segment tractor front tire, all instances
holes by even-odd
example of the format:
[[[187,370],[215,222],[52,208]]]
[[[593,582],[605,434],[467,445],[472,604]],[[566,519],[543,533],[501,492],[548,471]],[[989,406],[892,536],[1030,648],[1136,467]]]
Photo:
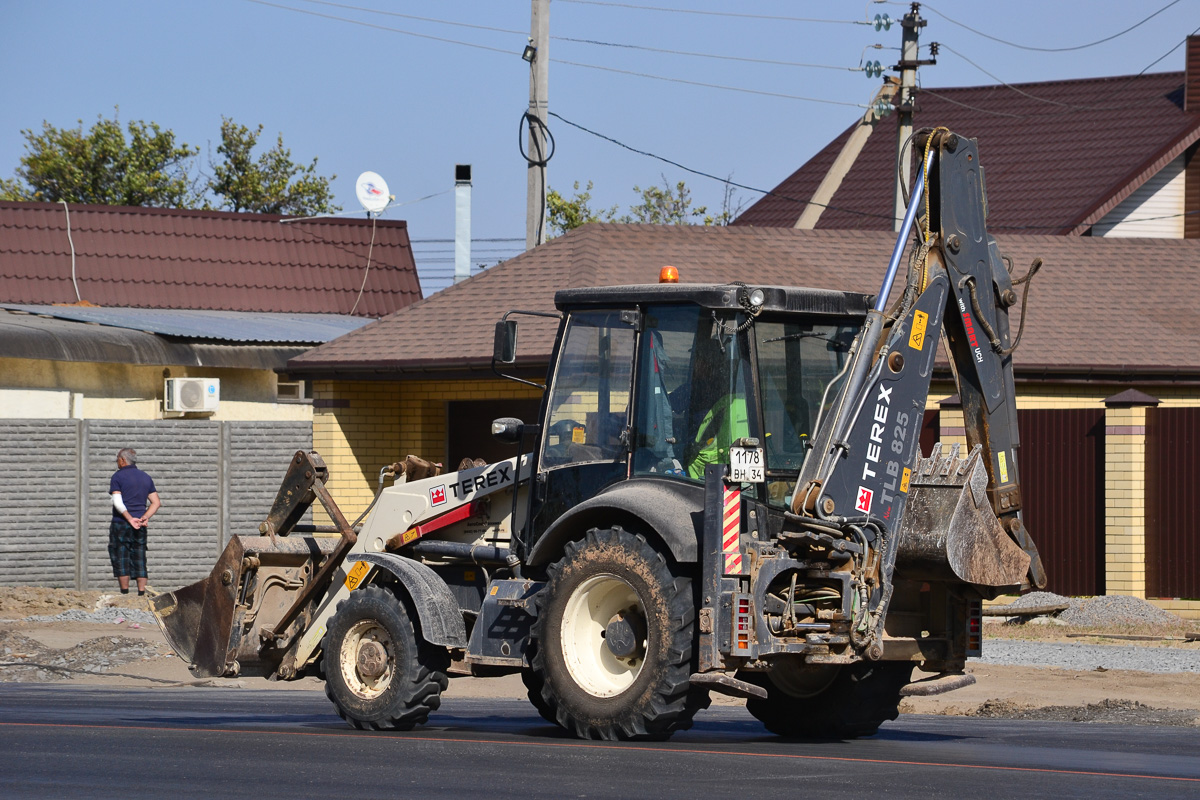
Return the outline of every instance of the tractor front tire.
[[[690,687],[695,613],[691,583],[641,536],[617,528],[590,530],[582,541],[569,542],[561,559],[549,567],[549,575],[534,630],[537,641],[530,689],[541,680],[541,703],[534,702],[540,712],[580,738],[611,740],[639,738],[664,739],[675,731],[690,727],[694,713],[708,705],[708,692]]]
[[[765,725],[768,731],[780,736],[796,738],[849,739],[874,735],[883,722],[896,719],[901,698],[900,689],[909,682],[914,665],[910,662],[859,662],[841,667],[827,687],[817,693],[800,696],[782,689],[767,673],[740,673],[738,677],[765,688],[768,693],[767,699],[751,698],[747,701],[747,710]]]
[[[355,728],[367,730],[408,730],[427,721],[429,714],[440,706],[440,696],[447,686],[448,651],[421,641],[408,610],[397,596],[379,585],[369,585],[351,593],[350,597],[340,603],[327,631],[323,661],[326,693],[342,718]]]

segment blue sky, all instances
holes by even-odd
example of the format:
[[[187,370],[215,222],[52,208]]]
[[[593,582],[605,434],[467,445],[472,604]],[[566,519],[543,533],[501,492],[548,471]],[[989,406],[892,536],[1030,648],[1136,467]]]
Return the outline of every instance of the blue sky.
[[[354,178],[370,169],[385,177],[398,203],[384,217],[407,220],[419,266],[431,287],[453,271],[453,245],[428,241],[454,238],[454,165],[473,164],[473,263],[493,264],[524,249],[526,168],[518,149],[518,126],[528,101],[528,65],[519,58],[530,26],[529,0],[414,1],[214,0],[181,3],[146,0],[2,0],[0,9],[0,175],[10,177],[25,149],[21,129],[91,123],[119,106],[121,119],[155,121],[207,154],[224,114],[248,126],[262,123],[269,142],[280,132],[298,162],[317,157],[322,174],[336,174],[335,196],[346,211],[355,210]],[[856,70],[864,58],[891,65],[898,56],[900,28],[877,32],[862,22],[880,14],[902,17],[909,3],[750,0],[735,3],[706,0],[552,0],[549,93],[550,110],[583,127],[699,171],[769,190],[861,115],[879,83]],[[937,65],[920,68],[921,83],[933,88],[1132,74],[1143,70],[1200,25],[1200,0],[1179,0],[1130,32],[1096,45],[1054,53],[1020,48],[1073,48],[1115,35],[1171,2],[1011,0],[943,0],[923,6],[922,43],[942,43]],[[697,204],[720,209],[724,185],[628,150],[551,118],[557,148],[549,166],[549,184],[569,195],[574,181],[593,181],[594,207],[628,206],[637,199],[631,187],[685,179]],[[1148,71],[1182,70],[1185,58],[1181,46]],[[735,200],[751,203],[759,194],[738,189]],[[671,54],[664,50],[709,54],[718,58]]]

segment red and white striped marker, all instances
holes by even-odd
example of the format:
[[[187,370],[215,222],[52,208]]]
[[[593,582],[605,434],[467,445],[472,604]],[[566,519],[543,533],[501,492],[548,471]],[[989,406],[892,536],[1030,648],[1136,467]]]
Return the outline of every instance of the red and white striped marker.
[[[722,550],[725,564],[724,569],[724,575],[743,575],[745,571],[739,544],[740,532],[740,490],[726,486],[724,489]]]

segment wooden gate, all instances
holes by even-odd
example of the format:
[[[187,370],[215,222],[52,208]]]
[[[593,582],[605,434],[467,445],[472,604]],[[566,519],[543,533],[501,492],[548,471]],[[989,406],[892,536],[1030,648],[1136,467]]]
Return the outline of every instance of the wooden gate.
[[[1149,597],[1200,599],[1200,526],[1191,504],[1200,483],[1200,408],[1148,408],[1146,431],[1146,590]]]
[[[1023,495],[1024,521],[1038,548],[1048,575],[1046,590],[1069,596],[1105,594],[1104,568],[1104,408],[1057,410],[1018,410],[1018,421],[1021,443],[1019,463]]]

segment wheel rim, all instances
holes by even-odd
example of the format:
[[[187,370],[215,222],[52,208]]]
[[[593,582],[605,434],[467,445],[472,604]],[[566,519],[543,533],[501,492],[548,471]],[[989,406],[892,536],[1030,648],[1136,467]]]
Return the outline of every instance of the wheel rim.
[[[631,653],[620,658],[610,650],[605,641],[607,627],[618,615],[628,619],[645,620],[645,611],[636,592],[626,581],[612,574],[602,574],[587,579],[574,590],[566,603],[561,627],[563,658],[574,682],[585,691],[596,697],[611,697],[621,693],[635,682],[644,664],[648,641],[643,622]]]
[[[393,639],[386,629],[374,620],[360,620],[351,627],[344,640],[339,659],[342,676],[348,689],[357,696],[364,699],[375,699],[387,689],[393,677],[395,661],[395,647]]]

